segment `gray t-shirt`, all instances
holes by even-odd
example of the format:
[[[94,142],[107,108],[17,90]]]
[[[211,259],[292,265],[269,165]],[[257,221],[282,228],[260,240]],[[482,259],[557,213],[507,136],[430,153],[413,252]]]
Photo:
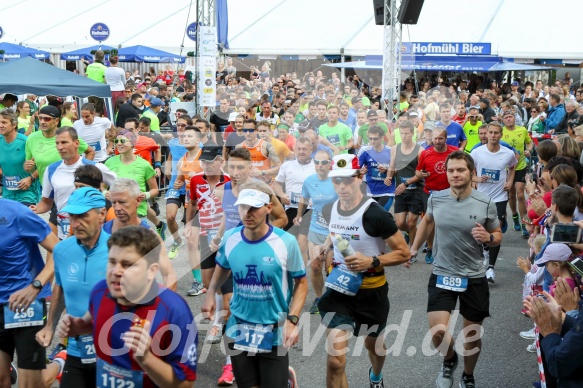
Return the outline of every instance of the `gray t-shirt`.
[[[477,242],[470,233],[478,222],[489,232],[494,231],[499,225],[495,202],[489,197],[473,189],[470,196],[459,201],[450,194],[450,189],[440,191],[433,192],[429,198],[426,215],[433,217],[435,224],[435,240],[433,249],[434,263],[433,273],[437,275],[476,278],[485,276],[486,268],[483,263],[482,252],[482,244]]]

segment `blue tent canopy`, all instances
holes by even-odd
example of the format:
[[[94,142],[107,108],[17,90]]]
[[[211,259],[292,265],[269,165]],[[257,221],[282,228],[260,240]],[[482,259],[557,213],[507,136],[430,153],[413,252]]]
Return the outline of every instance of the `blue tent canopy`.
[[[83,59],[87,60],[91,60],[94,58],[90,51],[97,50],[110,50],[114,47],[103,45],[95,45],[92,46],[76,50],[64,53],[63,52],[60,56],[62,60],[70,61],[83,60]]]
[[[4,54],[0,54],[0,59],[7,60],[11,60],[18,59],[26,57],[31,57],[37,59],[49,59],[50,53],[48,52],[24,46],[4,42],[0,44],[0,50],[4,50]]]
[[[494,56],[437,56],[415,55],[402,55],[402,70],[450,71],[478,71],[483,72],[498,71],[521,70],[534,70],[547,69],[547,66],[542,66],[526,64],[521,64],[509,62],[503,62],[503,58]],[[370,55],[365,57],[365,65],[369,68],[377,68],[382,69],[382,56],[376,55]]]
[[[90,79],[31,58],[27,57],[9,62],[0,63],[0,94],[7,93],[18,94],[34,94],[42,96],[47,95],[85,97],[94,96],[104,98],[111,98],[111,93],[109,85],[100,83]]]
[[[178,55],[155,49],[145,46],[138,45],[118,49],[119,62],[136,62],[159,63],[185,63],[185,58]]]

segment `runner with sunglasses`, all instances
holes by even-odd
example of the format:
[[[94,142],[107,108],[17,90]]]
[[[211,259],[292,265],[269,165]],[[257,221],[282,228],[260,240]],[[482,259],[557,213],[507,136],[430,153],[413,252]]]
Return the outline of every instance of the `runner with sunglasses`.
[[[240,144],[236,145],[236,149],[241,148],[248,149],[251,155],[251,176],[267,183],[271,183],[272,177],[276,176],[281,165],[281,162],[273,146],[264,140],[258,139],[257,126],[257,122],[252,119],[245,119],[243,126],[243,132],[245,136],[245,141]]]
[[[328,236],[328,223],[324,218],[322,212],[324,206],[338,199],[331,180],[328,176],[330,171],[331,158],[328,152],[324,150],[320,150],[316,152],[313,162],[315,167],[316,173],[306,178],[303,184],[301,196],[298,205],[297,214],[293,221],[296,226],[307,221],[301,216],[311,200],[312,206],[312,212],[309,218],[308,247],[309,271],[311,283],[316,297],[309,311],[312,315],[319,313],[318,302],[322,295],[324,286],[324,279],[322,275],[322,265],[323,259],[319,252],[316,248],[324,244]]]
[[[328,351],[326,383],[328,387],[347,387],[348,383],[345,368],[347,360],[348,341],[351,336],[346,327],[351,327],[354,334],[358,336],[365,335],[364,343],[372,364],[369,370],[370,387],[384,387],[382,372],[386,351],[384,341],[386,324],[389,311],[388,286],[384,270],[384,266],[394,266],[407,262],[410,257],[408,246],[390,214],[371,198],[367,197],[363,191],[360,169],[356,155],[336,155],[333,160],[332,169],[329,173],[339,200],[324,206],[322,215],[328,222],[330,235],[324,245],[326,247],[333,243],[333,264],[328,268],[329,274],[326,280],[327,289],[318,304],[322,322],[327,328],[327,347]],[[385,253],[387,244],[392,252]],[[350,249],[341,246],[347,242]],[[329,247],[323,252],[326,256]],[[353,250],[352,255],[346,250]]]

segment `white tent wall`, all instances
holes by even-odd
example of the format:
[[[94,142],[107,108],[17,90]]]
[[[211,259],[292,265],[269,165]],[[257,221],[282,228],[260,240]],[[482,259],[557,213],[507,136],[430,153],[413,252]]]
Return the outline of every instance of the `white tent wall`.
[[[92,2],[73,0],[60,0],[57,7],[43,0],[4,0],[0,6],[0,14],[15,16],[3,18],[4,41],[35,47],[58,53],[96,44],[89,36],[90,25],[101,21],[109,26],[112,35],[104,42],[112,46],[141,44],[175,53],[179,53],[186,24],[195,21],[195,0],[174,0],[166,2],[162,8],[158,0],[99,0]],[[359,56],[370,54],[383,54],[382,27],[374,25],[372,0],[229,0],[229,52],[237,54],[296,55],[339,54],[343,47],[346,55]],[[426,0],[417,25],[404,26],[403,41],[432,42],[488,42],[492,44],[492,54],[512,58],[532,58],[561,59],[577,61],[583,59],[583,51],[568,38],[567,30],[563,26],[583,10],[583,2],[576,0],[557,0],[551,3],[546,0],[533,0],[526,2],[515,0]],[[194,50],[194,43],[186,38],[183,53]],[[559,24],[554,28],[547,28],[553,21]],[[193,8],[188,16],[191,3]]]

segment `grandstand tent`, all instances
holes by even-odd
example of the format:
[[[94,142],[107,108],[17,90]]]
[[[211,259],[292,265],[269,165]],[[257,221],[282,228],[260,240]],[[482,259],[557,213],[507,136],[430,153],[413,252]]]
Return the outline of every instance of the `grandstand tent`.
[[[58,8],[42,0],[4,0],[0,6],[2,15],[3,41],[41,49],[57,54],[96,44],[89,36],[90,26],[98,22],[106,23],[112,33],[104,44],[116,47],[142,45],[178,54],[184,40],[183,54],[194,49],[194,42],[184,36],[186,26],[196,20],[196,0],[176,0],[165,2],[162,7],[157,0],[126,1],[123,5],[115,1],[81,2],[77,0],[60,0]],[[381,55],[383,51],[383,29],[373,23],[373,1],[333,0],[257,0],[235,1],[228,0],[228,33],[229,47],[224,53],[260,55],[339,55],[341,51],[350,56]],[[536,0],[525,2],[506,0],[433,0],[425,2],[417,25],[403,26],[403,42],[487,42],[492,44],[492,55],[518,60],[527,59],[553,59],[577,62],[583,58],[583,51],[564,35],[565,29],[545,29],[543,34],[530,34],[524,31],[536,31],[536,26],[547,21],[568,21],[570,15],[581,9],[580,0],[561,0],[550,7],[548,1]],[[138,17],[142,9],[155,10]]]

